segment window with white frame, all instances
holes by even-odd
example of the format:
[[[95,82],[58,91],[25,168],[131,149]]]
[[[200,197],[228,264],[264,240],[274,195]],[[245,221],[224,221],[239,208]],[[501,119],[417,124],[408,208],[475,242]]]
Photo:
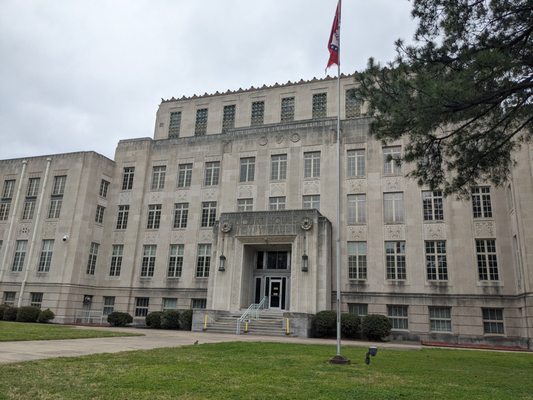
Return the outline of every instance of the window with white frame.
[[[64,194],[66,183],[67,176],[66,175],[62,175],[60,176],[54,176],[54,180],[53,184],[52,193],[53,196],[63,196]]]
[[[109,276],[120,276],[121,272],[121,268],[123,256],[123,252],[124,246],[123,244],[116,244],[112,246],[112,253],[111,260]]]
[[[174,216],[174,222],[173,227],[176,229],[182,229],[187,227],[188,219],[189,208],[189,204],[187,203],[175,203]]]
[[[489,334],[504,335],[504,328],[503,309],[499,308],[482,308],[483,325],[485,334]]]
[[[40,182],[40,178],[29,178],[27,192],[23,207],[22,220],[29,220],[33,219],[35,209],[36,205],[36,199],[38,194]]]
[[[118,205],[118,210],[116,228],[118,230],[122,230],[127,228],[129,214],[129,210],[130,206],[128,205]]]
[[[366,157],[364,149],[355,149],[347,151],[347,176],[351,178],[360,178],[365,177],[366,173]]]
[[[38,272],[49,272],[53,253],[54,240],[47,239],[49,240],[43,240],[42,243],[41,251],[39,259],[38,268]]]
[[[263,125],[264,121],[264,116],[265,102],[263,101],[254,101],[253,103],[252,101],[251,112],[251,126]]]
[[[478,271],[479,280],[484,281],[498,281],[499,277],[497,257],[495,239],[475,239]]]
[[[16,180],[12,179],[13,180],[5,180],[4,183],[2,193],[2,199],[10,199],[13,197],[15,184]]]
[[[327,93],[314,93],[312,99],[312,119],[327,118]]]
[[[294,121],[295,109],[295,97],[286,97],[281,99],[281,122],[287,122]]]
[[[135,300],[135,317],[145,317],[148,315],[149,307],[149,298],[147,297],[136,297]]]
[[[36,178],[30,178],[28,184],[27,192],[26,197],[30,197],[34,198],[37,197],[40,183],[40,178],[38,177],[34,177]]]
[[[473,215],[474,218],[492,218],[492,211],[491,198],[490,187],[475,187],[471,188]]]
[[[397,192],[395,193],[383,193],[384,209],[384,222],[388,224],[393,223],[404,223],[404,192]]]
[[[303,209],[315,209],[319,210],[320,208],[320,195],[304,195],[302,199],[303,199]]]
[[[96,207],[95,220],[96,223],[101,224],[103,223],[103,220],[105,211],[105,207],[101,205],[97,205]]]
[[[99,244],[94,242],[92,242],[90,246],[89,254],[86,271],[86,274],[90,275],[94,275],[96,266],[98,252],[99,248]]]
[[[314,152],[304,152],[304,178],[316,178],[320,177],[320,151]]]
[[[213,226],[216,220],[216,214],[217,202],[203,202],[202,205],[201,226],[202,228],[211,227]]]
[[[386,263],[386,280],[406,280],[406,264],[405,245],[405,241],[385,241]]]
[[[201,136],[205,135],[207,130],[208,115],[208,111],[207,107],[202,109],[198,109],[196,112],[195,132],[195,136]]]
[[[170,112],[169,130],[168,135],[169,138],[178,138],[180,134],[181,122],[181,118],[182,116],[181,111]]]
[[[447,281],[448,279],[447,259],[446,252],[446,241],[440,240],[435,241],[425,241],[425,251],[426,263],[427,279],[430,281]]]
[[[198,278],[208,278],[209,276],[210,265],[211,257],[211,244],[199,244],[198,247],[197,261],[196,276]]]
[[[388,313],[388,317],[392,325],[392,330],[408,330],[408,306],[404,305],[388,305],[387,307]]]
[[[162,204],[150,204],[148,206],[147,225],[146,229],[159,229],[160,225],[161,217]]]
[[[162,310],[164,311],[169,310],[175,310],[177,307],[177,298],[163,298],[162,306]]]
[[[55,176],[54,179],[52,191],[49,208],[48,214],[48,218],[53,219],[59,218],[60,216],[66,181],[66,176]]]
[[[160,190],[164,189],[165,180],[166,174],[166,166],[153,166],[152,173],[151,191],[152,190]]]
[[[7,292],[4,292],[3,300],[3,304],[13,306],[15,302],[16,292],[9,291],[5,291]]]
[[[220,162],[218,161],[213,161],[211,162],[207,162],[205,163],[204,186],[215,186],[219,184],[220,166]]]
[[[114,312],[115,298],[115,296],[104,296],[103,299],[103,308],[102,313],[105,317],[113,312]]]
[[[35,211],[36,199],[34,198],[26,198],[24,202],[23,208],[22,219],[25,220],[29,220],[33,219],[34,211]]]
[[[349,314],[355,315],[361,317],[367,316],[368,314],[368,304],[364,303],[348,303],[348,306]]]
[[[271,156],[271,180],[281,181],[282,180],[286,180],[287,172],[287,154],[277,154]]]
[[[206,308],[206,304],[207,302],[205,298],[194,298],[192,299],[191,300],[191,308],[194,309],[204,309]]]
[[[401,174],[401,146],[395,146],[393,147],[383,147],[383,175],[394,175]]]
[[[444,307],[430,306],[429,311],[430,331],[435,332],[452,332],[451,317],[451,307]]]
[[[366,224],[366,194],[357,194],[355,195],[347,195],[347,222],[349,225],[360,224]]]
[[[238,199],[237,202],[237,210],[238,212],[242,212],[253,211],[253,198],[246,198],[242,199]]]
[[[3,185],[2,196],[0,199],[0,221],[4,221],[8,219],[9,215],[10,207],[15,185],[15,180],[5,180]]]
[[[12,266],[12,272],[20,272],[23,270],[26,253],[27,245],[27,240],[17,240],[16,242],[14,258]]]
[[[180,188],[187,188],[191,186],[192,178],[192,174],[193,164],[191,163],[188,163],[184,164],[179,164],[178,169],[178,176],[177,187]]]
[[[240,177],[239,182],[252,182],[254,181],[255,173],[255,157],[247,157],[245,158],[241,158],[240,161]]]
[[[235,127],[235,125],[236,105],[232,104],[234,105],[228,105],[224,106],[223,111],[222,132],[226,132],[229,129],[231,129]]]
[[[124,167],[123,169],[122,190],[130,190],[134,187],[133,186],[135,167]]]
[[[349,279],[358,280],[367,280],[367,242],[347,242],[348,267],[348,271]]]
[[[423,213],[424,221],[439,221],[444,219],[443,210],[443,195],[441,190],[437,190],[433,191],[422,191],[423,209]]]
[[[0,221],[5,221],[8,219],[10,210],[11,202],[11,200],[1,199],[0,202]]]
[[[107,197],[108,190],[109,188],[110,182],[103,179],[101,181],[99,192],[99,196],[105,198]]]
[[[141,277],[153,277],[155,268],[156,256],[157,245],[143,245],[143,255],[141,267]]]
[[[355,89],[349,89],[345,91],[345,119],[354,118],[361,116],[361,101],[357,98]]]
[[[169,254],[168,269],[167,276],[170,278],[177,278],[181,277],[183,264],[184,248],[184,244],[170,244]]]
[[[52,197],[50,201],[48,216],[48,218],[52,219],[56,219],[60,217],[60,215],[62,204],[62,197],[60,198],[56,198]]]
[[[280,196],[276,197],[270,197],[269,200],[269,210],[273,211],[280,210],[285,210],[286,204],[286,198],[283,196]]]
[[[34,307],[41,308],[43,299],[43,293],[41,292],[31,292],[30,295],[30,306]]]

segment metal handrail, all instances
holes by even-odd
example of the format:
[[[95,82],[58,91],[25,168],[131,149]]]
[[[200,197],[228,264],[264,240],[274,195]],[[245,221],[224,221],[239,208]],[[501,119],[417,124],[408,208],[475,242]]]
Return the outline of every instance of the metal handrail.
[[[77,310],[76,314],[75,315],[75,323],[97,323],[102,324],[105,316],[104,316],[102,311],[92,310]]]
[[[248,319],[258,319],[259,315],[259,310],[266,308],[267,301],[269,296],[264,296],[259,303],[255,303],[250,305],[237,321],[236,334],[240,334],[241,327],[241,323]]]

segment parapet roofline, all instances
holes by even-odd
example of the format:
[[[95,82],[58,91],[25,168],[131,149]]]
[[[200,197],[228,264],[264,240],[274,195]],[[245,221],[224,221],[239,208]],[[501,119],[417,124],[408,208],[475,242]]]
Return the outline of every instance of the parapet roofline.
[[[289,81],[283,84],[276,83],[272,85],[264,85],[260,87],[256,87],[252,86],[246,89],[239,88],[238,90],[229,90],[229,89],[225,92],[221,92],[217,91],[214,93],[204,93],[203,95],[183,96],[181,98],[177,98],[173,97],[169,99],[165,99],[161,98],[161,104],[165,103],[197,99],[233,94],[238,94],[250,92],[267,89],[279,88],[298,85],[319,82],[335,80],[338,78],[335,76],[328,75],[324,78],[319,78],[313,77],[312,79],[308,80],[301,79],[297,82],[293,82]],[[341,78],[345,78],[354,77],[356,74],[345,74],[341,73]]]

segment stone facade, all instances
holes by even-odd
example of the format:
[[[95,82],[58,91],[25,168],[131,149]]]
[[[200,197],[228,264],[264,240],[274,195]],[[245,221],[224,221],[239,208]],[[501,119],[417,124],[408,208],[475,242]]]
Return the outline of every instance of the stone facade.
[[[119,141],[113,161],[92,152],[74,153],[0,161],[0,301],[25,305],[32,303],[54,310],[59,322],[98,318],[112,310],[130,312],[142,324],[144,313],[169,308],[206,308],[206,312],[239,311],[268,295],[269,307],[306,321],[309,315],[335,306],[335,255],[336,230],[340,223],[342,308],[345,312],[385,314],[394,321],[393,336],[434,341],[494,343],[531,347],[533,331],[533,147],[524,146],[515,156],[517,162],[509,184],[503,189],[480,184],[467,201],[441,197],[405,177],[410,165],[396,165],[388,156],[400,153],[404,142],[383,144],[369,137],[369,122],[359,104],[343,94],[354,86],[352,76],[341,79],[341,200],[340,221],[336,215],[336,80],[327,79],[162,101],[157,112],[154,137]],[[203,312],[198,311],[194,320],[201,321]]]

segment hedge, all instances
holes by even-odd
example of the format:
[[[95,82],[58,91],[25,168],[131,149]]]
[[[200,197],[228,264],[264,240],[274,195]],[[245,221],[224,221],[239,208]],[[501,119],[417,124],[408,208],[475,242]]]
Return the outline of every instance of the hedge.
[[[158,329],[161,328],[161,319],[163,312],[150,312],[146,317],[145,322],[147,327]]]
[[[40,311],[39,315],[37,319],[37,322],[42,323],[47,323],[51,320],[55,318],[55,314],[49,309],[44,310]]]
[[[179,322],[180,320],[180,329],[185,330],[191,330],[192,324],[193,311],[189,309],[185,310],[180,311]]]
[[[23,306],[18,309],[16,316],[16,321],[19,322],[36,322],[39,316],[40,310],[41,312],[40,308],[31,306]]]
[[[112,312],[112,313],[108,315],[107,321],[113,326],[118,327],[122,327],[133,322],[133,318],[130,314],[122,312]]]
[[[179,329],[180,325],[180,313],[176,310],[167,310],[162,312],[161,319],[161,328],[166,329]]]
[[[18,309],[17,307],[12,307],[10,306],[4,309],[3,320],[6,321],[16,321]]]
[[[367,338],[371,340],[382,340],[386,337],[390,335],[392,327],[390,320],[386,316],[382,315],[374,314],[369,314],[363,318],[362,323],[362,334]]]

